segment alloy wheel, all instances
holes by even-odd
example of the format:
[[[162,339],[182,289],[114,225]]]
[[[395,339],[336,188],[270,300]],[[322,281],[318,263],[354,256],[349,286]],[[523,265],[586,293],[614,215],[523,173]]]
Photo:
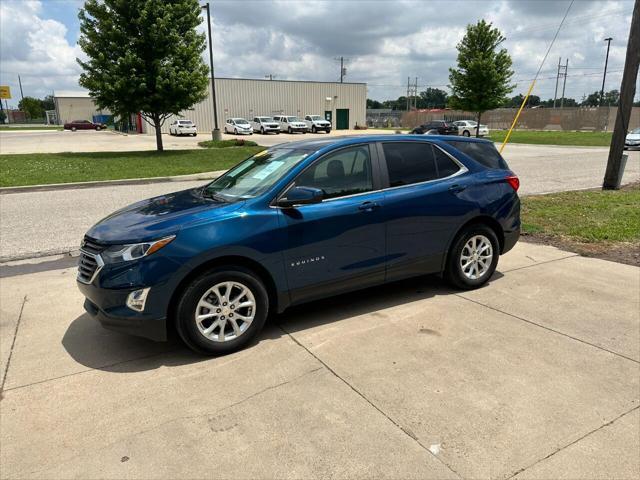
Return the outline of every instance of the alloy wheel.
[[[236,281],[220,282],[207,290],[201,298],[196,307],[194,318],[199,331],[206,338],[215,342],[227,342],[236,339],[246,332],[256,315],[256,302],[253,292],[245,285]]]
[[[476,280],[482,277],[488,272],[491,267],[493,256],[493,247],[491,242],[485,235],[475,235],[468,240],[462,249],[460,257],[460,265],[463,275],[469,279]]]

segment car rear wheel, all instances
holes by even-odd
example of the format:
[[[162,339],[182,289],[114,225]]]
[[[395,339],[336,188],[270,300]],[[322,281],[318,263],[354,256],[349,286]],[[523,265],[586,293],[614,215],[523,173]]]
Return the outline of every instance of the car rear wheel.
[[[101,127],[100,126],[96,126],[95,129],[96,131],[100,131],[101,129]]]
[[[74,132],[78,129],[75,127],[71,127],[71,131]]]
[[[499,257],[499,243],[494,231],[486,225],[480,224],[474,224],[464,229],[455,239],[448,256],[445,274],[446,280],[456,288],[465,289],[473,289],[481,287],[490,279],[496,269]]]
[[[247,345],[261,330],[267,318],[269,306],[268,295],[264,286],[258,277],[249,270],[239,267],[220,267],[198,277],[187,287],[178,304],[176,315],[176,327],[180,336],[187,346],[196,352],[207,355],[221,355],[236,351]]]
[[[468,130],[464,130],[463,132],[463,136],[468,137],[470,137],[470,132]]]
[[[234,134],[237,135],[238,135],[238,132],[237,128],[234,128]]]

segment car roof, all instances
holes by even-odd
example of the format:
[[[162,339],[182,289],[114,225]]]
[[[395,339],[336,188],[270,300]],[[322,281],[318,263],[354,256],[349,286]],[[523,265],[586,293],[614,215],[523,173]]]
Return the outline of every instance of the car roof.
[[[455,140],[455,141],[475,143],[493,143],[490,140],[470,137],[457,136],[433,135],[393,134],[381,134],[379,135],[353,135],[337,137],[307,140],[283,143],[273,146],[276,148],[289,148],[315,151],[330,146],[340,147],[367,142],[411,141],[445,142]]]

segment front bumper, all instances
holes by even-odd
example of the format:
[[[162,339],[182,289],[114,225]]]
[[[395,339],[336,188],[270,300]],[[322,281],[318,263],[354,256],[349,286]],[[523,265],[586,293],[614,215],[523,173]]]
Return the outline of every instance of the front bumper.
[[[85,297],[84,307],[88,314],[97,320],[104,328],[157,341],[167,341],[167,334],[166,317],[146,312],[141,313],[130,309],[125,305],[128,294],[138,288],[126,289],[113,289],[99,288],[92,284],[77,282],[78,288]],[[152,297],[166,295],[161,290],[152,288],[146,305],[153,301]]]

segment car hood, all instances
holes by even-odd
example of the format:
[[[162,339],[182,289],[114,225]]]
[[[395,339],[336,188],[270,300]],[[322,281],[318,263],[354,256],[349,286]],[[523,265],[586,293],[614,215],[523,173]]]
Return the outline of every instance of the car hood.
[[[134,243],[148,241],[177,233],[186,224],[207,219],[212,219],[239,208],[245,202],[223,203],[206,198],[201,195],[202,187],[160,196],[138,202],[121,209],[109,215],[90,228],[86,235],[99,242],[109,244],[117,244]]]
[[[629,134],[626,136],[626,140],[636,140],[634,141],[640,140],[640,134]]]

